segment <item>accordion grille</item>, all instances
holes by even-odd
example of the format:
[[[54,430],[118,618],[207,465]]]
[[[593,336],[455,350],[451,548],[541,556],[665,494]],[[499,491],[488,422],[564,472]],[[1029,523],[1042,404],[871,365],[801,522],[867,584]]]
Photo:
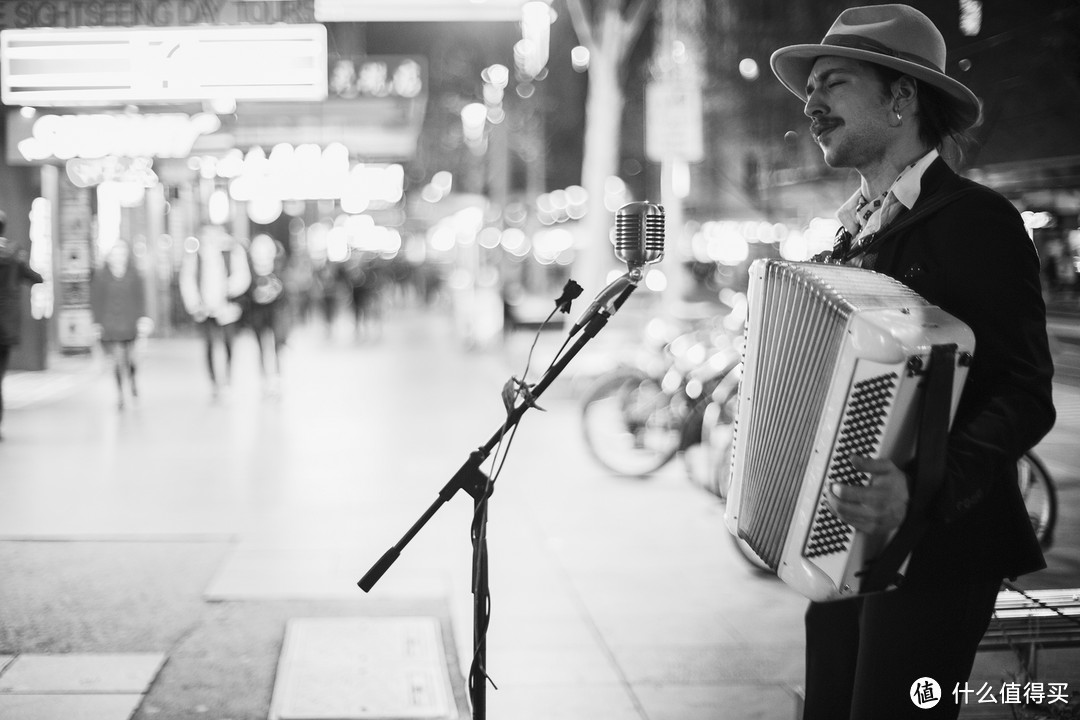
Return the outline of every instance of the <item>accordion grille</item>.
[[[848,320],[857,310],[929,304],[911,290],[888,277],[840,266],[797,264],[769,260],[759,281],[763,284],[756,307],[752,307],[747,329],[748,346],[758,348],[746,361],[753,385],[743,389],[743,396],[753,406],[749,426],[742,421],[736,426],[735,450],[742,455],[742,495],[739,510],[739,534],[769,567],[777,569],[814,446],[815,435],[826,404],[829,387],[844,341]],[[885,408],[880,407],[890,394],[868,386],[860,403],[867,407],[850,413],[849,444],[865,442],[863,424],[868,416],[879,425]],[[831,513],[821,516],[811,542],[815,552],[824,553],[848,541],[849,528]],[[836,467],[837,478],[854,469]]]

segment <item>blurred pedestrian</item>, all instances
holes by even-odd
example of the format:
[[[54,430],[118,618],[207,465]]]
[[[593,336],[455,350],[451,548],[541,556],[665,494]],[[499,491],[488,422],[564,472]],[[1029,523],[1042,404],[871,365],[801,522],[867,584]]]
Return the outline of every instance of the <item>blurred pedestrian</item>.
[[[228,385],[231,379],[233,342],[237,324],[244,312],[240,302],[252,282],[246,249],[220,226],[208,225],[202,228],[194,251],[185,253],[180,272],[179,285],[185,308],[202,330],[205,342],[205,359],[213,393],[216,397],[222,386]],[[220,371],[216,366],[219,346],[224,356],[224,366]]]
[[[7,218],[5,213],[0,210],[0,423],[2,423],[4,404],[2,391],[4,377],[9,365],[12,348],[21,341],[21,287],[23,283],[32,284],[44,282],[42,276],[29,266],[26,251],[7,239],[5,234]]]
[[[334,335],[334,328],[337,321],[340,309],[344,302],[344,294],[348,286],[348,282],[343,263],[332,261],[326,261],[316,269],[314,277],[317,290],[317,295],[325,326],[328,339],[332,339]]]
[[[125,404],[124,379],[127,378],[128,389],[133,400],[138,396],[136,377],[136,341],[147,338],[152,331],[154,321],[148,316],[143,278],[131,259],[131,252],[127,241],[117,240],[107,252],[104,264],[93,273],[90,286],[92,311],[97,335],[106,354],[111,360],[117,388],[117,406],[122,409]]]
[[[842,225],[833,248],[817,260],[872,269],[897,279],[972,328],[976,347],[950,431],[940,440],[941,452],[933,471],[916,478],[927,458],[901,468],[889,460],[853,456],[852,463],[867,479],[866,486],[835,484],[825,498],[836,516],[863,533],[900,539],[881,554],[910,555],[903,579],[884,577],[897,567],[880,557],[870,560],[868,573],[897,588],[843,600],[810,604],[806,614],[806,719],[956,718],[961,707],[947,693],[966,683],[1003,580],[1038,570],[1046,565],[1018,490],[1017,460],[1047,433],[1055,421],[1051,381],[1054,366],[1049,351],[1037,253],[1014,206],[997,192],[957,175],[941,155],[963,141],[980,116],[980,101],[968,88],[944,74],[946,49],[942,34],[923,13],[902,4],[845,9],[820,44],[787,46],[773,53],[771,66],[782,83],[803,101],[811,133],[831,167],[856,169],[861,186],[837,212]],[[944,697],[912,693],[917,680],[928,677],[939,683]]]
[[[276,394],[280,385],[282,351],[286,342],[289,324],[288,298],[283,278],[287,259],[284,245],[265,234],[259,234],[252,240],[249,252],[252,274],[252,280],[249,292],[249,323],[255,335],[259,351],[260,373],[267,391]]]
[[[351,293],[351,301],[353,317],[354,336],[358,339],[377,339],[381,332],[384,274],[384,270],[378,265],[376,260],[357,253],[349,261],[347,268],[347,277]]]

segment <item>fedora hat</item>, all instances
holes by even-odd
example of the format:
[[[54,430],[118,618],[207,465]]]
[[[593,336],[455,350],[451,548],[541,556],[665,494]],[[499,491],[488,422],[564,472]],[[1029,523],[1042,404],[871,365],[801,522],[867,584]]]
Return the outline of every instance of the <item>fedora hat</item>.
[[[980,101],[970,89],[945,74],[946,46],[940,31],[923,13],[907,5],[887,4],[883,5],[850,8],[842,12],[819,44],[805,44],[783,47],[772,54],[770,64],[775,74],[784,86],[805,101],[807,97],[805,87],[814,63],[819,57],[826,56],[849,58],[868,62],[894,69],[941,90],[954,101],[961,113],[965,129],[977,123],[980,113]]]

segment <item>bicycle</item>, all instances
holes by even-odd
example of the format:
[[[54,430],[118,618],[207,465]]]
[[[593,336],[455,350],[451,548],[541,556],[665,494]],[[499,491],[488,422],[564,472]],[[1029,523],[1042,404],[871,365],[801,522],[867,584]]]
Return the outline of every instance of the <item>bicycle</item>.
[[[740,354],[731,336],[706,330],[683,333],[664,345],[660,351],[630,364],[619,366],[597,378],[583,395],[581,405],[582,426],[587,449],[602,466],[619,475],[630,477],[646,477],[663,467],[675,457],[700,443],[703,413],[711,400],[711,392],[740,361]]]
[[[1056,525],[1058,508],[1057,493],[1053,478],[1043,462],[1033,451],[1028,451],[1018,463],[1018,484],[1034,530],[1042,548],[1049,549],[1053,543],[1053,533]]]

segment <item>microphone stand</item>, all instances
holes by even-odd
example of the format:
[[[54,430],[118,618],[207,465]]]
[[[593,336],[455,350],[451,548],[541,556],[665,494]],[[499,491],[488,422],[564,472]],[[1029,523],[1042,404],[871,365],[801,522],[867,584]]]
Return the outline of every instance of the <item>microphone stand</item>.
[[[486,720],[486,629],[489,596],[487,539],[486,534],[488,500],[493,490],[493,481],[479,468],[509,430],[516,426],[528,408],[535,406],[535,399],[545,391],[578,353],[607,323],[636,288],[642,277],[641,268],[632,266],[626,274],[618,278],[602,291],[575,327],[582,331],[572,346],[552,364],[526,398],[511,411],[503,424],[484,445],[475,450],[440,491],[437,498],[394,546],[389,549],[368,571],[357,584],[363,591],[368,592],[398,558],[402,551],[444,504],[461,489],[473,497],[474,517],[471,529],[473,556],[472,586],[474,611],[473,626],[474,656],[469,679],[469,692],[474,720]]]

